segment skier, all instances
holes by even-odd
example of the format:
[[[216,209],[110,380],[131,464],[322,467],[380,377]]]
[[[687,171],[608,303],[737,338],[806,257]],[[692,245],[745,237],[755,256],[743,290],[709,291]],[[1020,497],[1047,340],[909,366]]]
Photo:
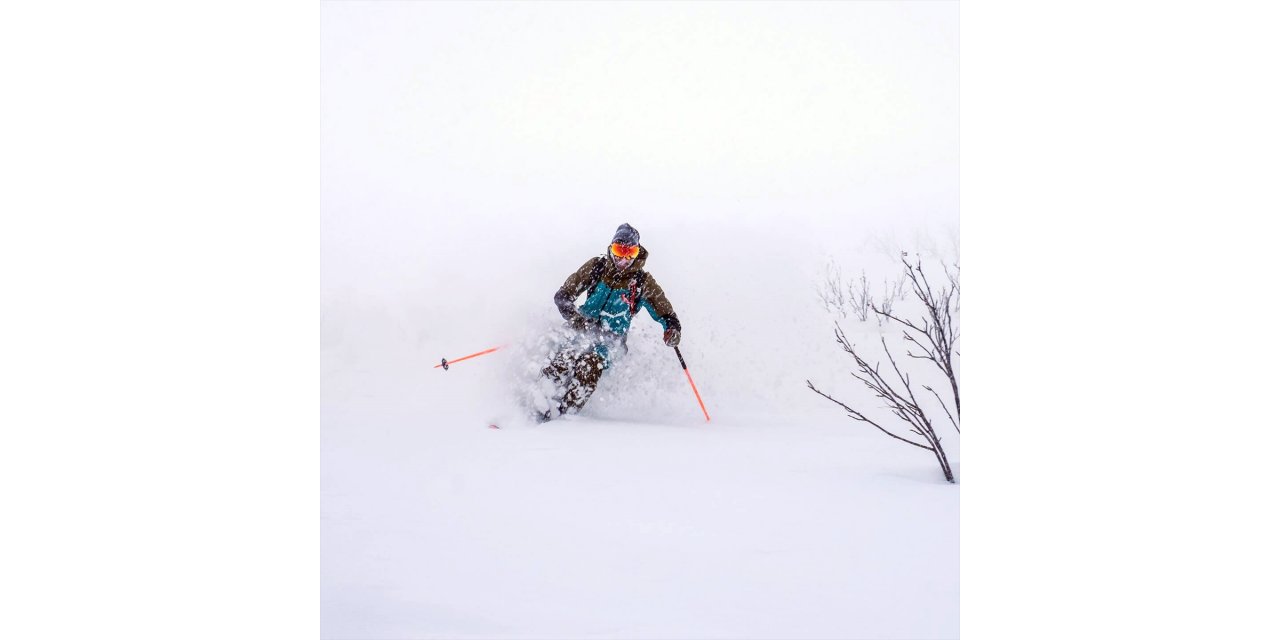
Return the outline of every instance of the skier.
[[[605,255],[591,258],[566,279],[554,296],[554,302],[574,334],[574,338],[557,352],[541,373],[544,378],[552,383],[551,406],[537,416],[541,422],[566,414],[580,411],[596,388],[603,372],[611,367],[614,360],[626,352],[626,338],[634,315],[642,308],[663,327],[663,340],[667,346],[676,347],[680,340],[681,324],[660,286],[643,268],[649,253],[639,242],[639,232],[630,225],[625,223],[618,227]],[[575,308],[574,303],[584,293],[588,294],[582,306]]]

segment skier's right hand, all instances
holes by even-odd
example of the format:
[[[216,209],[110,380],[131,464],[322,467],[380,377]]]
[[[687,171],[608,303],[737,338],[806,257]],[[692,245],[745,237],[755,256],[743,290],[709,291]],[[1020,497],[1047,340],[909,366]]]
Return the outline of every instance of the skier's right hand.
[[[596,329],[599,327],[599,322],[597,319],[589,318],[579,313],[578,313],[569,319],[569,325],[573,328],[579,331],[586,331]]]

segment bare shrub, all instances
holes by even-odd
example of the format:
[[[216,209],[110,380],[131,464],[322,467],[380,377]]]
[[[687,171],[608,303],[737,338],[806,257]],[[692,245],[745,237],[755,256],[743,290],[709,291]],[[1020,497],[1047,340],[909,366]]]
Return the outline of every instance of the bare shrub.
[[[878,301],[871,291],[870,282],[864,269],[857,279],[846,279],[838,265],[828,263],[824,276],[817,288],[817,296],[827,311],[844,319],[852,317],[861,322],[866,322],[872,318],[875,307],[891,314],[895,302],[906,298],[908,291],[906,286],[907,278],[904,274],[892,281],[886,279],[883,284],[883,293]],[[877,315],[877,324],[882,324],[883,320]]]
[[[867,321],[870,315],[870,311],[873,303],[865,270],[861,274],[857,285],[850,284],[850,303],[854,311],[856,317],[863,322]]]
[[[896,301],[905,300],[907,295],[906,282],[906,277],[904,273],[898,277],[898,279],[892,282],[886,279],[884,285],[884,293],[879,302],[878,308],[887,313],[891,313]],[[881,316],[877,314],[876,319],[878,325],[882,325],[885,321]]]
[[[953,358],[959,334],[952,307],[958,308],[959,278],[958,265],[953,271],[944,267],[948,284],[937,290],[929,282],[918,257],[914,266],[903,256],[902,261],[905,269],[902,282],[909,282],[915,297],[925,308],[925,313],[917,320],[906,320],[892,312],[892,307],[883,303],[871,305],[871,311],[886,322],[898,323],[904,327],[903,340],[908,345],[906,355],[912,358],[929,360],[945,375],[951,386],[955,411],[953,416],[948,405],[930,385],[919,384],[918,388],[931,394],[959,434],[960,402]],[[818,389],[811,381],[805,380],[810,389],[843,408],[851,419],[870,424],[890,437],[933,453],[948,483],[955,481],[941,438],[934,427],[934,423],[915,393],[917,387],[910,375],[903,373],[884,336],[879,339],[885,355],[893,370],[892,377],[882,375],[880,361],[873,364],[864,358],[848,340],[838,321],[835,328],[835,337],[842,350],[854,359],[856,370],[850,374],[884,404],[891,414],[907,425],[907,435],[899,435],[863,412]]]
[[[841,318],[847,317],[847,306],[846,291],[842,274],[839,267],[833,263],[827,263],[825,275],[817,290],[818,297],[828,312],[839,314]]]

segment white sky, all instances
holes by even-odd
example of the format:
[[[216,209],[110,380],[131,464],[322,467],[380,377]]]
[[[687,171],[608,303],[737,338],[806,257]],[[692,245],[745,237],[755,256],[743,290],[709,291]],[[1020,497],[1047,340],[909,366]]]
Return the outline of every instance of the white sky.
[[[950,2],[752,3],[527,3],[327,2],[322,4],[322,211],[323,275],[327,292],[335,287],[431,289],[442,270],[473,264],[491,246],[522,244],[568,256],[528,282],[555,287],[571,267],[602,247],[617,224],[626,220],[640,229],[646,246],[679,235],[695,247],[712,246],[730,228],[751,228],[745,242],[771,241],[805,253],[848,252],[884,230],[954,229],[958,221],[958,5]]]

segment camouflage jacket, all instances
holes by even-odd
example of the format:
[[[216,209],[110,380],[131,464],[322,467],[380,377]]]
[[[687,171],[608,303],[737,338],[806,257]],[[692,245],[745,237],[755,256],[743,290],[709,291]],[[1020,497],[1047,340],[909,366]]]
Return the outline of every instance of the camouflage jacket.
[[[620,272],[607,256],[594,256],[568,277],[553,298],[563,318],[571,321],[579,314],[590,320],[598,321],[603,329],[625,336],[630,327],[632,318],[642,307],[653,319],[661,324],[664,330],[672,326],[679,330],[680,324],[672,306],[659,285],[643,268],[649,253],[642,245],[639,255],[628,268]],[[584,293],[588,293],[585,302],[575,309],[574,302]]]

